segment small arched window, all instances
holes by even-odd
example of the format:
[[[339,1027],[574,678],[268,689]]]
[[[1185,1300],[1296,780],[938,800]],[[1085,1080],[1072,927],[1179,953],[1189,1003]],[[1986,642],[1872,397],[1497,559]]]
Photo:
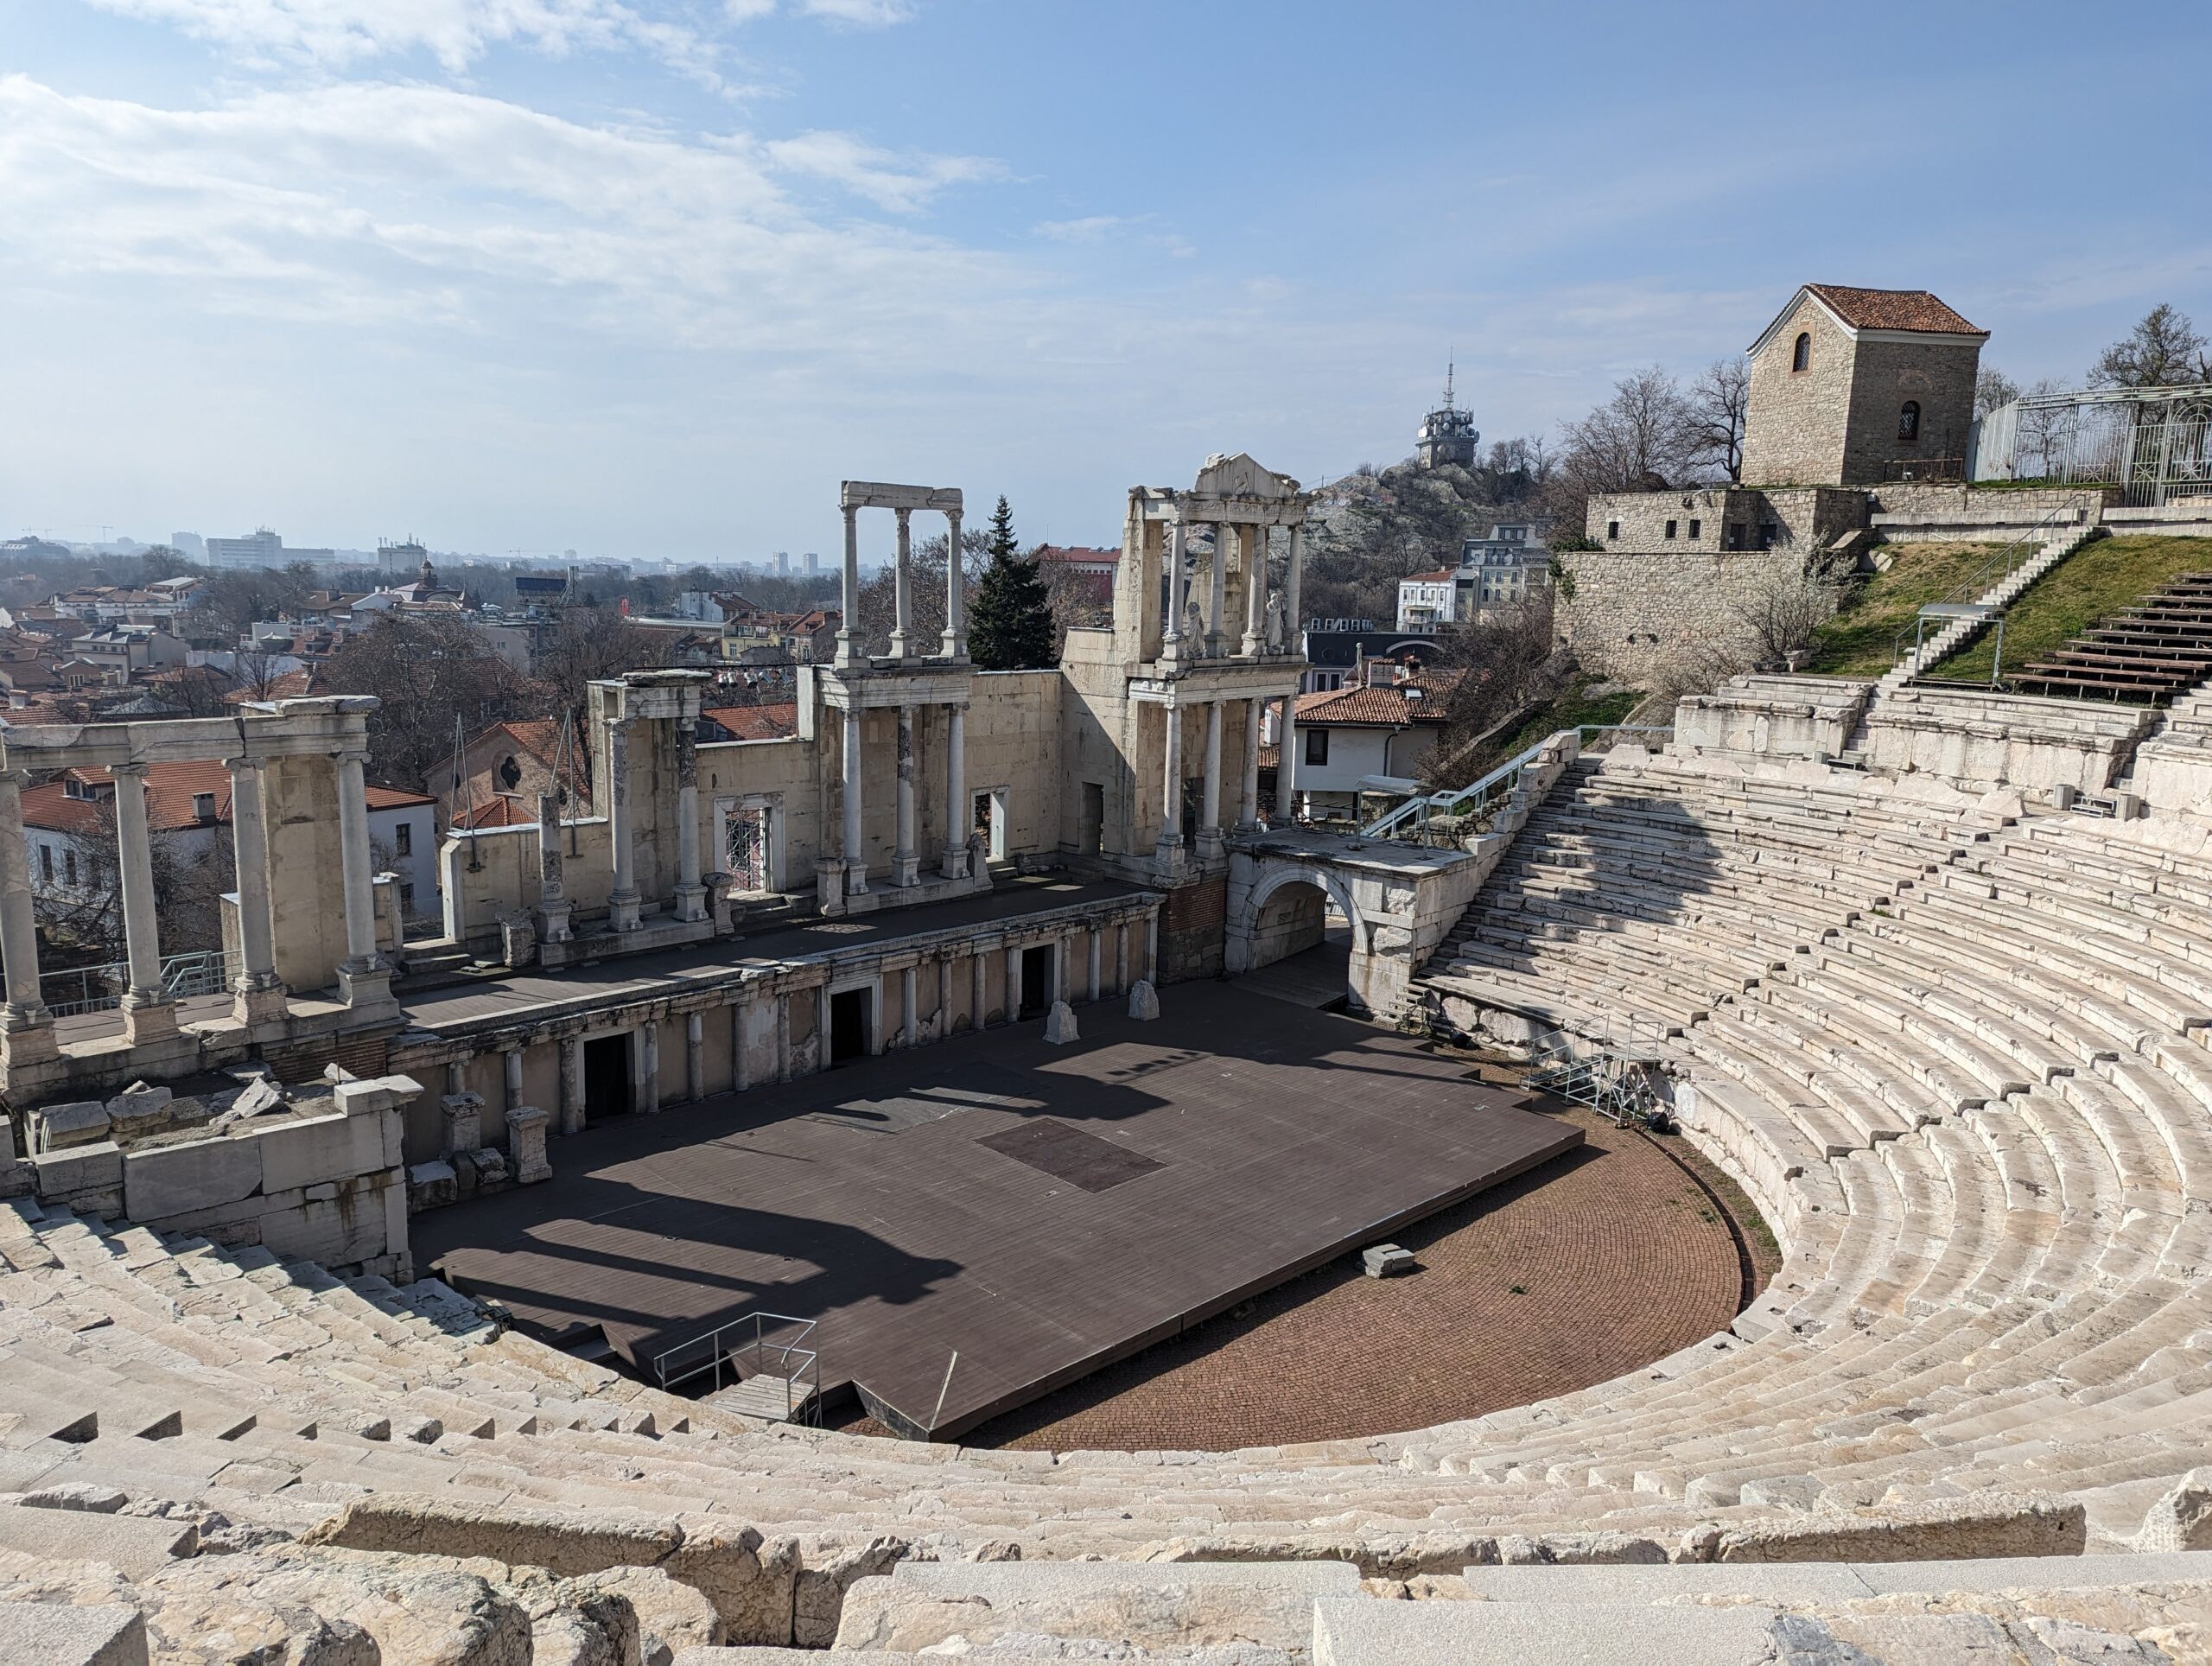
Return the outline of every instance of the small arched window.
[[[1809,333],[1800,333],[1796,339],[1792,356],[1792,372],[1802,372],[1808,369],[1811,343]]]
[[[1921,409],[1917,401],[1907,400],[1901,406],[1897,428],[1897,437],[1900,442],[1916,442],[1920,423]]]

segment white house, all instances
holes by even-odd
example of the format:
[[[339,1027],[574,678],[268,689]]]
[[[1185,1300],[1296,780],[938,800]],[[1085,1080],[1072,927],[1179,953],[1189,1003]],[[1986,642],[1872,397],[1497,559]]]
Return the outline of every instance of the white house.
[[[1461,673],[1455,671],[1414,671],[1400,677],[1391,662],[1369,662],[1370,684],[1300,696],[1297,707],[1297,754],[1294,773],[1301,816],[1310,819],[1355,818],[1363,783],[1415,779],[1445,725],[1446,702]]]

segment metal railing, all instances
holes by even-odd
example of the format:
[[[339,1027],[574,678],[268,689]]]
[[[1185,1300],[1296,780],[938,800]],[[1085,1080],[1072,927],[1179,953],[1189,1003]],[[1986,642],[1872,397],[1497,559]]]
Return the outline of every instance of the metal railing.
[[[1924,629],[1929,619],[1942,619],[1945,626],[1972,616],[1961,611],[1977,606],[1981,598],[2036,558],[2069,527],[2085,536],[2089,528],[2093,498],[2086,493],[2071,498],[1990,556],[1974,572],[1937,599],[1920,606],[1911,631],[1899,631],[1893,643],[1893,666],[1910,664],[1916,674],[1923,668],[1919,658],[1925,647]]]
[[[130,984],[128,963],[112,963],[93,966],[44,972],[41,976],[41,998],[48,1011],[57,1018],[118,1008]],[[237,957],[219,951],[200,951],[165,957],[161,963],[161,985],[167,996],[179,998],[219,994],[226,989],[240,969]]]
[[[1465,787],[1418,795],[1407,798],[1360,829],[1361,836],[1429,843],[1433,823],[1447,818],[1456,823],[1485,814],[1517,786],[1522,776],[1547,751],[1572,733],[1586,753],[1598,749],[1589,737],[1644,734],[1672,734],[1671,725],[1580,725],[1552,733]],[[1455,838],[1463,830],[1455,824],[1452,833]]]
[[[1622,1126],[1647,1128],[1665,1113],[1666,1104],[1651,1081],[1659,1045],[1665,1040],[1665,1025],[1657,1020],[1630,1019],[1626,1041],[1580,1036],[1558,1027],[1538,1036],[1531,1045],[1529,1084],[1588,1107]],[[1608,1026],[1609,1032],[1620,1027],[1618,1021]]]
[[[712,1385],[698,1392],[709,1395],[725,1387],[725,1372],[732,1384],[768,1375],[783,1382],[785,1402],[783,1421],[811,1421],[819,1415],[819,1352],[802,1346],[815,1331],[817,1320],[756,1310],[659,1354],[652,1362],[658,1384],[665,1393],[711,1374]],[[786,1341],[770,1341],[768,1332],[795,1326],[798,1332]],[[772,1358],[778,1369],[767,1369]]]

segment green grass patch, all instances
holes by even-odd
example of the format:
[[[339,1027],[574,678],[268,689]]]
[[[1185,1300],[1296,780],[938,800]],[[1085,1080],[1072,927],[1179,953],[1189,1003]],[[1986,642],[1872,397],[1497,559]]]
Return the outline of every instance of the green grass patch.
[[[1885,545],[1879,557],[1888,562],[1882,570],[1859,581],[1836,614],[1815,632],[1813,657],[1806,670],[1823,675],[1878,676],[1892,668],[1899,634],[1910,635],[1920,607],[1946,598],[1955,588],[1974,578],[2001,546],[1977,542]]]
[[[1484,747],[1468,779],[1473,779],[1552,734],[1573,726],[1620,724],[1644,696],[1638,690],[1623,690],[1595,696],[1589,691],[1600,679],[1586,674],[1574,677],[1558,697]]]
[[[2137,603],[2183,574],[2212,571],[2212,539],[2133,535],[2101,539],[2075,552],[2024,592],[2006,612],[2003,667],[2008,677],[2049,654],[2097,622]],[[1992,627],[1930,671],[1942,679],[1987,683],[1992,674],[1997,634]]]

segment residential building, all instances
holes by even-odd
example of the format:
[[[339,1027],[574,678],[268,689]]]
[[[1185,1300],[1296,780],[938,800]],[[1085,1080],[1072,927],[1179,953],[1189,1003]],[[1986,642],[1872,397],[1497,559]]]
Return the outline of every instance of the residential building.
[[[1462,673],[1421,670],[1415,664],[1375,659],[1363,666],[1366,681],[1345,688],[1304,694],[1297,700],[1295,743],[1299,748],[1294,775],[1300,817],[1313,820],[1357,819],[1362,792],[1407,792],[1446,724],[1448,698]]]

